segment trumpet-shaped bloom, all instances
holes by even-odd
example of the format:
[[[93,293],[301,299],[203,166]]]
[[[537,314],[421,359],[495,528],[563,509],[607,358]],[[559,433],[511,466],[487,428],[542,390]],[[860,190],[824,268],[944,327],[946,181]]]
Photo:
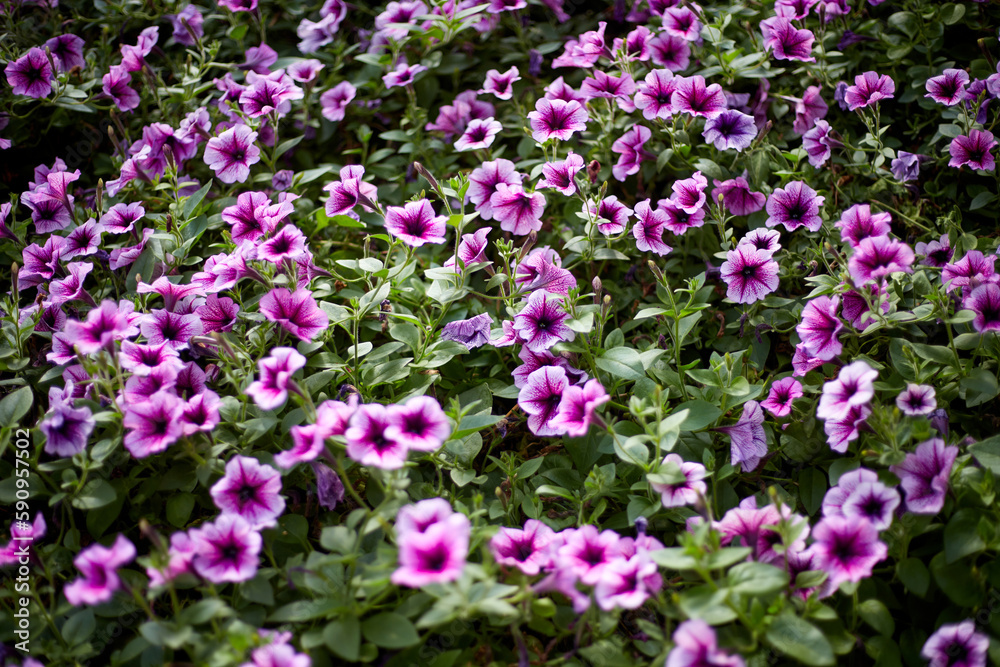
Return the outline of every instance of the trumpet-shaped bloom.
[[[576,334],[565,323],[569,316],[562,304],[561,298],[544,290],[536,290],[528,297],[523,308],[514,318],[514,329],[525,342],[525,346],[535,352],[547,350],[559,342],[573,340]]]
[[[252,579],[257,571],[262,541],[260,533],[240,515],[223,513],[213,521],[189,532],[193,546],[192,566],[196,573],[212,583],[236,583]]]
[[[787,184],[785,188],[777,188],[767,200],[766,209],[769,216],[765,223],[769,228],[781,224],[789,231],[793,231],[803,226],[810,231],[815,232],[819,230],[822,225],[822,219],[819,214],[820,209],[825,201],[825,197],[817,195],[816,191],[803,182],[799,181],[792,181]]]
[[[405,465],[408,449],[403,439],[391,437],[393,432],[389,428],[396,423],[390,410],[381,404],[367,404],[359,406],[350,419],[349,426],[344,434],[347,441],[346,454],[354,460],[364,465],[390,470],[400,468]]]
[[[848,269],[856,286],[860,286],[866,283],[880,280],[894,273],[912,273],[912,267],[915,257],[912,249],[906,244],[886,236],[863,238],[854,249],[853,253],[848,263]]]
[[[246,389],[246,393],[253,398],[257,406],[264,410],[273,410],[283,405],[287,400],[289,388],[293,385],[291,377],[294,373],[305,366],[306,359],[293,348],[287,347],[278,347],[271,350],[269,356],[258,361],[259,378]]]
[[[502,100],[507,100],[511,99],[513,93],[512,86],[514,82],[521,80],[517,66],[513,66],[505,72],[501,74],[497,69],[492,69],[487,72],[485,82],[483,87],[478,93],[485,94],[489,93]]]
[[[990,331],[1000,331],[1000,286],[992,282],[977,286],[965,299],[963,304],[965,308],[975,312],[973,326],[978,332],[983,333]]]
[[[828,586],[835,589],[840,584],[848,581],[856,583],[870,576],[875,565],[886,558],[888,550],[886,545],[879,540],[878,530],[867,520],[859,517],[830,516],[823,519],[813,528],[812,533],[815,540],[814,548],[817,556],[819,569],[826,570],[829,575]]]
[[[516,567],[528,576],[535,576],[550,565],[550,548],[558,539],[554,531],[541,521],[530,519],[525,522],[523,529],[501,527],[490,541],[490,548],[494,558],[498,564],[510,567]]]
[[[211,489],[211,495],[217,507],[225,514],[238,515],[244,519],[256,530],[277,526],[277,517],[281,515],[285,508],[285,501],[280,494],[282,485],[280,472],[270,466],[261,464],[255,459],[244,456],[236,456],[227,463],[225,474]]]
[[[404,443],[408,450],[428,452],[438,450],[448,438],[451,432],[451,427],[447,418],[438,401],[431,396],[417,396],[409,399],[405,404],[390,405],[388,409],[391,423],[385,430],[385,438]]]
[[[665,667],[745,667],[745,662],[740,656],[727,653],[718,647],[715,631],[704,621],[700,619],[686,620],[678,626],[673,635],[674,647],[668,655]]]
[[[727,107],[724,92],[719,84],[707,84],[705,78],[700,75],[688,77],[675,77],[676,87],[670,99],[674,115],[682,113],[711,119],[723,113]]]
[[[399,567],[392,573],[391,582],[397,585],[415,588],[419,588],[435,583],[445,583],[453,581],[460,577],[465,565],[472,525],[464,514],[454,513],[441,522],[434,523],[422,532],[414,531],[399,532],[398,536],[399,550]]]
[[[650,157],[643,145],[652,137],[651,130],[641,125],[635,125],[612,144],[612,152],[619,154],[619,159],[612,169],[613,176],[620,181],[624,181],[630,175],[638,173],[642,162]]]
[[[483,163],[479,168],[473,170],[469,176],[470,184],[468,195],[469,199],[475,206],[483,220],[491,220],[495,218],[492,203],[492,195],[496,193],[500,184],[521,186],[523,175],[517,172],[512,161],[501,158],[497,160]]]
[[[733,149],[737,151],[742,151],[750,146],[757,134],[757,129],[753,117],[736,110],[729,109],[706,121],[703,133],[705,141],[713,143],[717,150]]]
[[[878,378],[878,371],[872,368],[864,360],[858,360],[840,369],[837,379],[824,384],[820,400],[817,409],[817,417],[821,419],[841,419],[847,416],[851,408],[867,405],[874,396],[874,383]]]
[[[986,667],[990,641],[988,636],[976,631],[976,623],[971,619],[956,623],[943,625],[925,642],[920,655],[929,661],[929,667]]]
[[[764,41],[764,48],[771,49],[775,58],[779,60],[792,60],[806,62],[815,62],[815,58],[811,54],[812,47],[815,36],[810,30],[796,28],[786,16],[776,16],[761,21],[760,26]]]
[[[589,117],[585,107],[579,101],[541,98],[536,103],[534,111],[527,113],[533,131],[532,136],[535,141],[542,143],[554,138],[564,141],[569,139],[577,132],[585,130]]]
[[[667,214],[661,209],[652,209],[650,205],[650,199],[637,203],[634,210],[638,222],[632,227],[632,233],[636,240],[636,248],[643,252],[650,252],[662,256],[670,253],[673,249],[663,241],[663,232],[669,221]]]
[[[564,160],[556,162],[546,162],[542,169],[543,178],[536,185],[537,189],[551,188],[555,189],[565,196],[571,196],[577,191],[575,176],[585,165],[582,157],[571,151]]]
[[[657,69],[648,73],[643,82],[639,83],[633,101],[636,108],[642,111],[644,119],[651,120],[658,118],[666,120],[673,116],[672,97],[673,93],[676,89],[675,77],[669,69]]]
[[[610,400],[601,383],[596,379],[590,379],[582,387],[577,385],[569,385],[563,389],[561,399],[555,416],[550,423],[552,428],[571,437],[581,437],[587,434],[591,423],[601,423],[595,414],[597,408]]]
[[[258,134],[245,125],[236,125],[222,133],[218,136],[208,140],[204,155],[204,161],[216,174],[220,181],[229,184],[246,181],[250,174],[250,166],[260,161],[260,150],[255,144]]]
[[[969,74],[964,70],[951,68],[944,70],[943,74],[927,79],[925,86],[927,91],[926,97],[946,106],[954,106],[966,99],[966,87],[970,80]]]
[[[894,97],[895,87],[894,81],[887,75],[880,75],[873,71],[868,71],[855,77],[855,83],[845,89],[844,98],[850,111],[868,107],[884,99],[890,99]]]
[[[39,424],[39,428],[46,437],[45,452],[61,457],[71,457],[85,449],[89,437],[96,425],[96,421],[88,407],[74,408],[72,399],[73,383],[69,382],[65,390],[53,386],[49,390],[50,411]]]
[[[541,216],[544,211],[546,201],[544,195],[537,192],[527,193],[520,184],[508,185],[504,183],[497,183],[495,192],[490,196],[490,203],[493,217],[500,222],[501,229],[520,236],[526,235],[532,231],[539,231],[542,225]]]
[[[430,202],[424,198],[416,202],[408,202],[401,207],[391,206],[386,209],[385,224],[387,230],[408,245],[418,248],[426,243],[443,243],[445,239],[447,217],[443,216],[435,216]]]
[[[721,199],[722,203],[731,214],[738,216],[749,215],[764,208],[767,197],[761,193],[752,191],[745,177],[738,177],[723,182],[715,181],[715,189],[712,196],[717,200]]]
[[[461,152],[488,148],[492,145],[497,135],[503,129],[501,123],[491,117],[484,119],[475,119],[470,121],[463,134],[454,144],[456,150]]]
[[[81,551],[74,560],[74,564],[83,576],[66,585],[63,592],[68,602],[73,606],[90,605],[97,605],[110,600],[115,592],[123,587],[117,572],[118,568],[132,561],[137,554],[133,543],[122,535],[118,535],[113,545],[109,548],[95,544]]]
[[[993,134],[986,130],[972,129],[968,135],[961,135],[953,139],[949,147],[950,157],[949,166],[958,168],[967,165],[972,169],[990,171],[995,169],[996,163],[991,151],[997,144]]]
[[[528,426],[536,436],[547,436],[562,435],[563,427],[555,422],[564,393],[570,385],[565,370],[558,366],[544,366],[531,373],[518,395],[518,402],[522,410],[529,415]]]
[[[183,424],[181,418],[185,405],[176,395],[167,390],[160,390],[149,396],[148,400],[140,402],[128,402],[122,421],[124,428],[128,430],[124,438],[124,447],[136,458],[143,458],[163,451],[183,436]]]
[[[906,416],[915,416],[928,415],[933,412],[937,407],[936,394],[933,386],[908,383],[905,390],[896,397],[896,405]]]
[[[12,86],[14,95],[22,95],[37,99],[46,97],[51,93],[52,87],[51,83],[54,78],[51,65],[48,58],[43,50],[37,47],[33,47],[23,56],[7,63],[5,70],[7,81]]]
[[[708,491],[704,479],[707,474],[705,466],[699,463],[684,461],[680,455],[671,453],[663,459],[661,467],[669,465],[676,468],[676,479],[668,482],[655,479],[650,479],[649,483],[654,492],[660,493],[662,505],[667,508],[678,507],[695,504]]]
[[[763,428],[764,415],[758,402],[752,400],[746,402],[740,418],[736,424],[725,427],[718,427],[717,430],[731,436],[731,462],[733,466],[740,464],[744,472],[749,472],[757,468],[763,457],[767,455],[768,451],[765,432]]]
[[[887,236],[890,231],[891,215],[887,212],[872,213],[869,204],[857,204],[852,206],[844,212],[839,221],[835,224],[841,231],[842,240],[848,243],[853,247],[857,247],[863,239],[871,237]]]
[[[779,264],[772,259],[772,252],[759,250],[749,245],[737,245],[737,247],[727,253],[727,260],[720,268],[722,277],[728,287],[727,297],[738,303],[749,304],[761,300],[777,289],[779,282],[778,276]]]
[[[919,444],[915,451],[906,455],[905,460],[901,464],[890,466],[890,470],[899,477],[906,499],[906,509],[912,513],[933,515],[941,511],[945,502],[951,470],[958,453],[958,447],[945,445],[943,439],[935,438]]]
[[[784,417],[790,414],[794,400],[804,395],[801,383],[793,377],[787,377],[773,382],[767,399],[761,403],[761,407],[765,409],[775,417]]]
[[[317,304],[311,292],[303,287],[291,292],[286,288],[275,288],[262,297],[259,304],[260,310],[268,320],[275,322],[295,336],[304,341],[310,341],[329,327],[329,317]]]

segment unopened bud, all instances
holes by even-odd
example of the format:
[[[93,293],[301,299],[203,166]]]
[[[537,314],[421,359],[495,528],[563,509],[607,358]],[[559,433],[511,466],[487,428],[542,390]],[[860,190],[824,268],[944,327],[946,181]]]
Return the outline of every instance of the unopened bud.
[[[97,185],[95,197],[95,204],[98,215],[102,214],[104,182],[103,179],[99,179]]]
[[[419,162],[414,162],[413,164],[414,168],[422,177],[426,179],[433,189],[437,192],[441,192],[440,186],[434,176]]]
[[[665,283],[665,279],[664,275],[653,260],[648,260],[647,264],[651,272],[653,273],[657,280]]]
[[[600,277],[595,276],[592,281],[592,285],[594,292],[594,302],[599,303],[603,289],[603,285]]]
[[[12,290],[12,294],[16,300],[19,293],[19,267],[17,262],[13,262],[11,268]]]
[[[518,262],[522,261],[530,251],[537,241],[537,231],[531,230],[527,236],[525,242],[520,249],[517,258]]]
[[[597,180],[600,170],[601,166],[599,162],[595,159],[590,162],[587,168],[587,174],[591,184],[596,184]]]

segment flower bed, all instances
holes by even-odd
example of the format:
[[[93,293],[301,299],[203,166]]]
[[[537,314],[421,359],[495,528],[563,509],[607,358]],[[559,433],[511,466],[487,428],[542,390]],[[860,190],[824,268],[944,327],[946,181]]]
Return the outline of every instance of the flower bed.
[[[592,6],[566,0],[396,1],[377,7],[325,2],[234,0],[205,3],[124,0],[0,1],[0,55],[6,63],[0,115],[0,251],[6,255],[0,348],[0,493],[10,534],[0,564],[10,583],[0,594],[0,663],[14,665],[577,665],[974,665],[1000,660],[998,521],[994,474],[1000,470],[996,143],[997,12],[992,4],[799,0],[724,5],[652,0]]]

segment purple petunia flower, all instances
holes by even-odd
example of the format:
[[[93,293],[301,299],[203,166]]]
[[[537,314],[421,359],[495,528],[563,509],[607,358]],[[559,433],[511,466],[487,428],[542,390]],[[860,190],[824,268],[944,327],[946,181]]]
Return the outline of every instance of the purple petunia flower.
[[[46,453],[64,458],[73,456],[86,448],[89,437],[96,425],[96,421],[88,407],[84,406],[77,408],[73,408],[73,382],[68,382],[65,388],[51,387],[49,391],[49,411],[39,424],[39,430],[45,435],[46,441],[44,449]]]
[[[164,342],[179,351],[186,349],[191,338],[203,334],[203,327],[201,321],[195,314],[188,314],[184,315],[163,309],[155,309],[140,318],[140,331],[149,344],[157,345]]]
[[[145,376],[150,375],[157,368],[163,365],[171,366],[179,372],[184,366],[176,349],[165,342],[157,344],[136,344],[127,340],[122,342],[119,360],[123,369],[131,372],[136,375]]]
[[[65,331],[68,342],[83,354],[92,354],[112,346],[113,342],[133,337],[139,333],[139,328],[136,324],[136,316],[131,302],[124,301],[119,304],[106,299],[97,307],[88,312],[86,322],[71,321],[67,323]]]
[[[337,122],[343,120],[346,114],[346,110],[351,101],[355,99],[358,90],[349,81],[342,81],[332,88],[323,92],[320,97],[321,112],[324,118],[332,122]]]
[[[690,63],[691,47],[687,41],[677,36],[662,32],[650,41],[648,45],[651,53],[650,57],[653,63],[674,73],[684,71]]]
[[[285,508],[285,501],[280,494],[282,485],[280,472],[270,466],[260,464],[256,459],[244,456],[235,456],[227,462],[224,477],[212,486],[210,492],[214,502],[223,514],[236,515],[244,519],[256,530],[277,526],[277,517],[281,515]]]
[[[121,424],[130,431],[124,436],[124,447],[136,458],[143,458],[164,451],[184,434],[181,418],[185,405],[176,395],[166,390],[160,390],[150,395],[147,401],[139,402],[128,402]]]
[[[307,359],[291,347],[278,347],[272,349],[267,357],[259,360],[258,365],[260,378],[249,385],[245,391],[262,410],[273,410],[282,406],[287,400],[289,390],[297,391],[292,380],[294,373],[305,366]]]
[[[941,279],[946,288],[946,292],[950,292],[958,288],[963,288],[963,291],[967,291],[974,287],[983,283],[995,283],[1000,281],[1000,276],[996,272],[994,266],[997,255],[985,255],[979,250],[970,250],[962,259],[952,263],[948,263],[943,267]]]
[[[845,211],[835,226],[841,230],[841,239],[856,248],[864,238],[887,236],[891,230],[890,224],[892,219],[890,214],[886,212],[872,213],[869,204],[855,204]]]
[[[772,255],[781,248],[780,239],[780,234],[777,230],[762,228],[757,228],[749,232],[738,241],[737,245],[748,245],[758,250],[771,253]]]
[[[651,156],[644,147],[645,143],[650,140],[652,134],[650,129],[641,125],[634,125],[612,144],[612,152],[619,154],[619,159],[612,169],[613,176],[620,181],[625,181],[628,176],[638,173],[642,162]]]
[[[899,492],[881,483],[875,474],[870,471],[860,469],[842,475],[837,486],[828,491],[829,502],[824,497],[823,508],[824,516],[842,516],[848,519],[859,519],[868,521],[878,531],[888,529],[892,522],[894,513],[902,501]],[[860,477],[858,473],[866,473]]]
[[[122,535],[118,535],[113,545],[109,548],[95,544],[81,551],[74,560],[74,565],[84,576],[66,585],[63,591],[67,601],[73,606],[96,605],[109,601],[115,592],[124,587],[117,573],[118,568],[134,560],[136,553],[134,544]]]
[[[287,288],[275,288],[261,298],[259,304],[260,312],[269,320],[276,323],[302,341],[311,341],[329,327],[329,317],[317,304],[309,289],[300,288],[291,293]]]
[[[645,553],[638,553],[628,558],[618,558],[613,560],[604,571],[601,578],[594,587],[594,597],[600,609],[607,611],[618,608],[634,610],[642,606],[652,595],[656,595],[662,587],[663,582],[656,563]]]
[[[750,215],[764,208],[766,197],[761,193],[752,191],[745,177],[736,177],[736,178],[724,181],[714,181],[715,186],[712,195],[715,200],[721,202],[731,214],[738,216]]]
[[[934,240],[928,243],[918,242],[915,247],[915,254],[925,257],[921,263],[928,266],[939,268],[946,266],[952,258],[953,254],[948,235],[944,233],[939,240]]]
[[[584,161],[582,157],[570,151],[564,160],[556,162],[545,162],[542,168],[543,178],[536,184],[536,189],[554,188],[565,196],[572,196],[577,190],[575,176],[584,166]]]
[[[479,168],[473,170],[469,176],[470,184],[468,195],[469,199],[475,206],[483,220],[491,220],[495,218],[491,200],[500,184],[522,186],[523,175],[517,172],[513,162],[502,158],[492,161],[483,163]]]
[[[897,151],[897,157],[892,160],[891,165],[891,171],[894,177],[901,182],[905,182],[916,180],[919,175],[920,168],[920,164],[929,159],[925,156],[915,154],[904,151]]]
[[[990,641],[988,636],[976,631],[976,623],[970,619],[958,623],[944,624],[926,641],[921,651],[921,656],[930,662],[928,667],[986,667]]]
[[[657,118],[665,120],[673,116],[672,95],[676,88],[676,82],[673,73],[668,69],[657,69],[648,73],[643,82],[639,83],[633,100],[635,107],[643,112],[643,117],[649,121]]]
[[[843,302],[842,316],[858,331],[863,331],[877,320],[872,316],[868,304],[860,292],[853,290],[848,290],[842,294]],[[883,314],[888,314],[889,306],[888,295],[883,285],[870,284],[861,289],[867,290],[873,302],[878,304]]]
[[[203,24],[203,16],[195,5],[189,4],[184,6],[182,10],[176,14],[171,14],[164,17],[171,22],[173,31],[172,37],[176,43],[194,47],[196,40],[202,39],[204,33]]]
[[[636,240],[636,248],[643,252],[650,252],[662,256],[670,253],[673,249],[662,240],[664,229],[668,222],[668,215],[662,209],[652,209],[648,199],[636,204],[634,211],[638,222],[632,227],[632,233]]]
[[[594,414],[597,408],[610,400],[608,395],[601,384],[597,379],[590,379],[582,387],[578,385],[571,385],[564,388],[555,417],[549,421],[549,425],[558,432],[574,437],[581,437],[587,434],[592,423],[602,424],[601,419]],[[532,376],[528,376],[529,384]]]
[[[391,580],[394,585],[420,588],[435,583],[445,583],[453,581],[460,577],[465,566],[471,530],[471,524],[466,516],[457,512],[442,520],[432,524],[422,531],[398,531],[399,567],[392,573]]]
[[[526,299],[524,307],[515,317],[513,328],[525,342],[525,346],[534,352],[540,352],[550,348],[560,341],[573,341],[576,333],[564,323],[569,317],[564,307],[561,298],[545,290],[536,290]]]
[[[527,113],[533,131],[532,136],[535,141],[542,143],[554,138],[565,141],[577,132],[585,130],[589,117],[585,107],[579,101],[541,98],[536,102],[534,111]]]
[[[565,370],[557,366],[543,366],[530,374],[524,386],[519,392],[518,403],[522,410],[529,415],[528,425],[533,434],[540,436],[550,436],[561,435],[563,431],[556,421],[563,395],[569,384]]]
[[[598,231],[606,236],[621,234],[626,230],[629,217],[633,214],[633,211],[618,200],[617,196],[609,196],[601,200],[598,204],[588,203],[584,209],[585,214],[589,212],[590,216],[595,218]]]
[[[494,321],[487,312],[468,319],[451,322],[445,325],[440,335],[440,339],[459,342],[470,350],[477,348],[489,342],[490,332]]]
[[[866,283],[879,280],[892,274],[901,272],[912,273],[912,264],[916,256],[908,245],[887,236],[868,237],[860,241],[848,263],[848,270],[856,286],[860,286]]]
[[[727,110],[716,116],[706,121],[703,133],[705,140],[714,144],[718,150],[734,149],[740,152],[749,147],[757,134],[757,129],[753,117],[736,110]]]
[[[767,201],[766,210],[769,216],[765,223],[770,228],[782,223],[789,232],[802,227],[812,232],[819,231],[822,225],[822,219],[819,214],[820,209],[825,201],[825,197],[819,195],[805,183],[800,181],[792,181],[787,184],[785,188],[776,188]]]
[[[550,546],[557,542],[557,537],[553,530],[539,520],[530,519],[525,522],[523,529],[502,527],[490,540],[490,548],[494,559],[498,564],[510,567],[516,567],[527,576],[535,576],[550,564]]]
[[[363,181],[364,169],[361,165],[348,165],[340,170],[340,181],[334,181],[324,186],[324,190],[330,192],[330,196],[325,205],[325,211],[328,216],[347,215],[357,220],[360,216],[353,210],[360,204],[363,210],[368,211],[372,210],[367,204],[363,203],[363,197],[373,203],[377,201],[377,188],[372,184]],[[283,205],[288,207],[291,212],[291,206],[287,201]]]
[[[772,385],[767,399],[761,403],[761,407],[765,409],[777,418],[788,416],[791,412],[794,400],[804,395],[801,383],[793,377],[787,377],[776,381]]]
[[[738,655],[730,654],[719,649],[715,632],[703,619],[693,619],[682,622],[674,632],[673,637],[674,646],[668,655],[665,667],[706,667],[710,665],[714,667],[745,667],[745,661]]]
[[[541,229],[541,218],[546,202],[544,195],[537,192],[527,193],[520,184],[509,185],[501,182],[496,184],[496,189],[490,198],[490,207],[494,218],[500,222],[501,229],[522,236]]]
[[[483,88],[479,90],[479,94],[492,94],[499,99],[503,100],[507,100],[511,99],[513,92],[512,86],[514,82],[521,80],[517,66],[513,66],[505,72],[501,73],[495,69],[487,70],[485,81]]]
[[[925,86],[927,91],[925,97],[947,106],[953,106],[966,99],[966,87],[970,80],[969,74],[962,69],[947,69],[940,75],[927,79]]]
[[[793,130],[798,134],[803,135],[814,126],[817,122],[826,117],[828,110],[828,106],[822,97],[820,88],[816,86],[808,86],[804,92],[802,98],[795,100],[795,118],[793,124]]]
[[[861,427],[866,426],[866,420],[874,410],[868,405],[852,407],[845,417],[837,419],[827,419],[824,424],[824,431],[827,436],[827,443],[834,452],[845,453],[850,443],[859,437]]]
[[[937,514],[943,507],[948,487],[948,482],[953,464],[958,454],[958,447],[945,445],[943,439],[935,438],[919,444],[913,453],[909,453],[902,464],[890,466],[890,470],[899,477],[906,497],[906,509],[916,514]]]
[[[252,579],[257,572],[262,541],[261,535],[242,517],[237,514],[224,514],[212,521],[188,532],[193,546],[191,564],[196,573],[212,583],[236,583]]]
[[[779,265],[772,258],[772,252],[759,250],[750,245],[737,245],[737,247],[727,253],[727,259],[720,267],[721,275],[728,288],[727,297],[737,303],[748,304],[761,300],[777,289],[779,282],[778,275]]]
[[[109,209],[100,219],[100,223],[104,231],[114,234],[124,234],[133,230],[136,221],[144,217],[146,211],[140,202],[126,204],[122,203],[116,204]]]
[[[704,77],[699,75],[688,77],[675,77],[675,89],[671,98],[671,104],[674,115],[682,113],[709,119],[716,117],[726,110],[727,106],[722,87],[718,84],[707,85]]]
[[[868,521],[859,517],[830,516],[823,519],[813,528],[812,533],[815,540],[814,549],[818,560],[817,565],[828,573],[829,578],[825,587],[833,591],[843,582],[858,582],[870,576],[875,564],[885,559],[888,552],[887,546],[879,540],[878,530]]]
[[[448,438],[451,432],[451,427],[445,414],[437,400],[429,396],[414,396],[403,404],[392,405],[388,407],[391,424],[385,429],[385,438],[402,443],[408,450],[430,452],[438,450]]]
[[[675,6],[665,10],[662,15],[662,29],[665,33],[682,39],[686,41],[700,43],[700,35],[702,24],[697,15],[689,6]]]
[[[580,88],[580,94],[584,96],[587,101],[598,98],[608,99],[627,112],[635,111],[631,99],[636,89],[634,81],[629,74],[623,73],[619,76],[610,75],[600,70],[594,70],[593,76],[584,80]]]
[[[880,75],[873,71],[868,71],[855,77],[855,83],[845,89],[844,99],[850,111],[854,111],[860,108],[866,108],[884,99],[890,99],[894,97],[895,85],[891,77],[887,75]]]
[[[994,281],[975,287],[963,301],[963,307],[974,312],[973,326],[977,332],[983,333],[991,331],[1000,331],[1000,287]]]
[[[426,198],[415,202],[408,202],[403,207],[391,206],[386,209],[385,218],[385,226],[388,231],[408,245],[418,248],[426,243],[443,243],[445,239],[447,217],[443,216],[435,216],[430,202]]]
[[[240,107],[249,118],[257,118],[267,115],[276,114],[280,117],[286,115],[291,109],[291,102],[304,98],[304,91],[282,70],[278,70],[269,74],[259,75],[252,72],[247,73],[247,85],[241,93],[239,100]]]
[[[937,407],[934,386],[908,383],[905,390],[896,397],[896,405],[906,416],[913,416],[930,415]]]
[[[387,89],[395,87],[409,86],[414,82],[416,75],[422,72],[427,71],[427,67],[419,64],[411,66],[403,62],[401,62],[396,65],[395,69],[382,77],[383,82]]]
[[[961,135],[953,139],[949,147],[950,157],[949,166],[959,168],[966,165],[975,170],[993,171],[996,165],[995,160],[990,150],[998,144],[992,133],[985,130],[972,129],[968,136]]]
[[[403,441],[389,437],[389,429],[394,423],[392,413],[382,404],[367,404],[359,406],[350,419],[349,426],[345,433],[347,443],[346,452],[349,457],[361,464],[387,470],[398,469],[405,465],[408,449]]]
[[[490,230],[487,226],[477,230],[472,234],[463,234],[457,250],[457,257],[467,270],[475,264],[493,264],[485,255],[488,245],[488,235]],[[456,273],[460,273],[456,264],[456,259],[453,254],[442,264],[446,268],[455,268]]]
[[[566,570],[587,585],[596,585],[602,578],[604,573],[611,562],[624,556],[626,546],[619,535],[613,530],[600,531],[595,525],[585,525],[576,529],[569,529],[563,532],[563,544],[557,548],[554,558],[555,570]]]
[[[204,161],[216,174],[223,183],[231,184],[237,182],[244,183],[250,175],[250,166],[260,161],[260,150],[255,144],[257,133],[245,125],[237,125],[208,140],[204,155]]]
[[[51,83],[54,78],[51,65],[48,58],[43,50],[37,47],[33,47],[23,56],[7,63],[5,70],[7,81],[12,86],[14,95],[22,95],[37,99],[46,97],[51,93],[52,87]]]
[[[664,466],[668,466],[674,469],[671,473],[676,478],[667,482],[655,478],[649,480],[650,488],[661,495],[662,506],[666,508],[681,507],[687,505],[694,505],[705,496],[707,489],[704,479],[707,474],[705,466],[699,463],[684,461],[680,455],[671,453],[667,455],[661,463],[660,474],[664,472]]]
[[[203,333],[207,334],[215,331],[222,332],[231,332],[236,324],[239,307],[230,297],[220,297],[216,294],[209,294],[206,299],[205,303],[195,309],[195,313],[201,321],[203,326]]]
[[[760,26],[763,37],[765,49],[770,49],[777,60],[793,60],[805,62],[815,62],[815,58],[811,54],[812,46],[815,36],[810,30],[796,28],[788,17],[776,16],[761,21]]]
[[[731,440],[731,463],[735,466],[740,463],[744,472],[749,472],[757,468],[763,458],[768,452],[765,432],[763,428],[764,415],[758,402],[752,400],[746,402],[740,418],[736,424],[725,427],[718,427],[714,429],[730,436]]]
[[[828,122],[824,120],[818,120],[812,128],[803,134],[803,147],[807,154],[810,164],[814,167],[819,168],[829,160],[833,148],[840,148],[843,144],[838,140],[833,138],[833,133]]]
[[[63,72],[67,72],[75,68],[84,68],[86,64],[83,53],[84,40],[76,35],[64,34],[51,38],[45,42],[45,46],[49,49],[57,69]]]
[[[488,148],[494,141],[497,135],[503,129],[501,123],[491,117],[484,119],[475,119],[470,121],[461,137],[454,144],[455,149],[461,152]]]
[[[872,368],[864,360],[859,360],[841,368],[836,380],[830,381],[824,384],[820,400],[818,404],[816,414],[818,418],[826,420],[833,419],[842,419],[847,416],[852,408],[868,405],[874,396],[874,383],[878,378],[878,371]]]

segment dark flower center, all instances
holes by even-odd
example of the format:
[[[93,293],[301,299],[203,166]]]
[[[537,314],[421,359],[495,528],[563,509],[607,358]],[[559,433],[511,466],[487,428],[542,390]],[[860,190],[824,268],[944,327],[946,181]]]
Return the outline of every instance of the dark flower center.
[[[448,554],[444,546],[439,544],[431,551],[425,554],[423,561],[424,569],[430,572],[439,572],[443,570],[448,560]]]
[[[234,544],[230,543],[220,549],[220,553],[223,559],[227,561],[235,561],[238,559],[240,551],[238,547]]]
[[[238,498],[241,505],[245,504],[256,498],[256,488],[248,483],[240,487],[237,493]]]

